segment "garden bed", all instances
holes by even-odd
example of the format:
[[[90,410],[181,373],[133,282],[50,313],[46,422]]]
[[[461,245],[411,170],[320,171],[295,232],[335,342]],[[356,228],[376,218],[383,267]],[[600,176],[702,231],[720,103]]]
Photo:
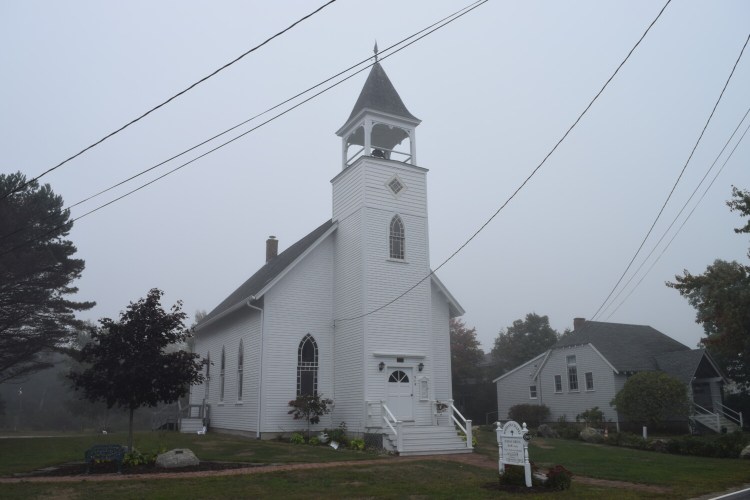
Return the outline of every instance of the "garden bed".
[[[139,474],[182,473],[211,471],[258,467],[262,467],[270,464],[260,464],[237,462],[202,462],[198,465],[176,468],[163,468],[157,467],[153,464],[147,465],[123,465],[121,474],[126,475]],[[13,477],[49,477],[72,476],[86,476],[118,473],[118,468],[115,462],[93,464],[87,475],[87,464],[83,461],[44,468],[28,473],[21,473],[13,474]]]

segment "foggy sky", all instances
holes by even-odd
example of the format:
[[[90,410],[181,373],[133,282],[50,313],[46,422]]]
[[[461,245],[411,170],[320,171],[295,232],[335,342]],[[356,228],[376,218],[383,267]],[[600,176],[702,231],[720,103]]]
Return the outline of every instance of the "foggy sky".
[[[681,171],[749,32],[750,5],[745,1],[686,1],[673,2],[613,82],[548,162],[496,219],[438,274],[467,312],[463,319],[477,329],[484,348],[490,348],[498,331],[530,312],[548,315],[557,331],[572,326],[573,317],[591,317],[625,269]],[[457,249],[521,184],[578,116],[656,16],[663,2],[643,1],[572,2],[492,1],[381,63],[410,112],[422,120],[416,134],[418,164],[428,169],[430,259],[435,267]],[[266,237],[278,236],[281,251],[331,217],[331,180],[340,170],[340,139],[333,134],[347,119],[366,77],[366,71],[277,120],[155,184],[76,223],[70,236],[86,264],[77,298],[99,303],[84,318],[112,317],[156,286],[166,291],[165,306],[182,299],[186,313],[212,309],[263,264]],[[154,106],[306,14],[325,2],[108,2],[8,0],[0,4],[1,171],[37,175]],[[370,55],[376,39],[381,50],[469,3],[430,0],[365,2],[341,0],[162,109],[44,178],[69,205],[167,158],[311,86]],[[703,333],[688,302],[663,284],[686,269],[699,274],[716,258],[747,261],[748,237],[732,232],[742,221],[725,206],[733,185],[750,189],[750,139],[746,137],[671,246],[623,306],[600,320],[650,325],[693,348]],[[645,249],[650,250],[700,181],[750,105],[750,54],[745,54],[705,135]],[[75,217],[141,183],[137,182],[72,210]],[[169,169],[166,165],[142,179],[149,180]]]

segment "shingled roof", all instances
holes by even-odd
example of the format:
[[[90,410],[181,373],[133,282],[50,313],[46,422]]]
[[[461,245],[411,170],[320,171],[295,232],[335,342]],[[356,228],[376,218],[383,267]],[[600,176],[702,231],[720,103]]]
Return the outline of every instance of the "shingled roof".
[[[660,370],[656,358],[668,353],[681,352],[692,352],[688,347],[649,326],[586,321],[583,325],[562,338],[554,347],[558,348],[591,344],[620,372],[655,370]]]
[[[333,220],[328,220],[310,233],[292,245],[272,259],[263,266],[217,306],[198,324],[197,328],[200,328],[219,316],[258,293],[281,273],[322,236],[334,225]]]
[[[363,109],[367,108],[391,114],[396,116],[413,120],[419,120],[408,111],[402,100],[380,64],[377,61],[372,67],[367,79],[348,119],[347,123]]]

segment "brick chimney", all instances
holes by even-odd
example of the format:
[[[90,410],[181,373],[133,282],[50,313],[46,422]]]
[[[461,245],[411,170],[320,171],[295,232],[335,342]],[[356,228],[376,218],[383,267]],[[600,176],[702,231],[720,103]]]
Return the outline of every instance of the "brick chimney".
[[[278,255],[278,241],[275,236],[271,235],[266,241],[266,263],[267,263]]]
[[[579,318],[581,317],[577,318],[574,318],[573,323],[573,330],[575,331],[582,327],[586,320],[585,318]]]

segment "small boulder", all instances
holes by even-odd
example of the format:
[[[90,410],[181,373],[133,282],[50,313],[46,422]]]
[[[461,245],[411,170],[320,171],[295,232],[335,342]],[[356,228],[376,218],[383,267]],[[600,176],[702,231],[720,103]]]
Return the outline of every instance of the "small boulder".
[[[749,459],[750,459],[750,445],[747,445],[740,453],[740,458]]]
[[[581,431],[579,435],[580,439],[588,443],[602,443],[603,439],[602,435],[596,430],[590,427],[586,427]]]
[[[191,450],[187,449],[173,449],[157,456],[156,462],[156,466],[160,468],[179,468],[199,465],[199,460]]]
[[[542,424],[538,427],[537,432],[538,436],[545,438],[558,438],[559,436],[557,432],[547,424]]]

